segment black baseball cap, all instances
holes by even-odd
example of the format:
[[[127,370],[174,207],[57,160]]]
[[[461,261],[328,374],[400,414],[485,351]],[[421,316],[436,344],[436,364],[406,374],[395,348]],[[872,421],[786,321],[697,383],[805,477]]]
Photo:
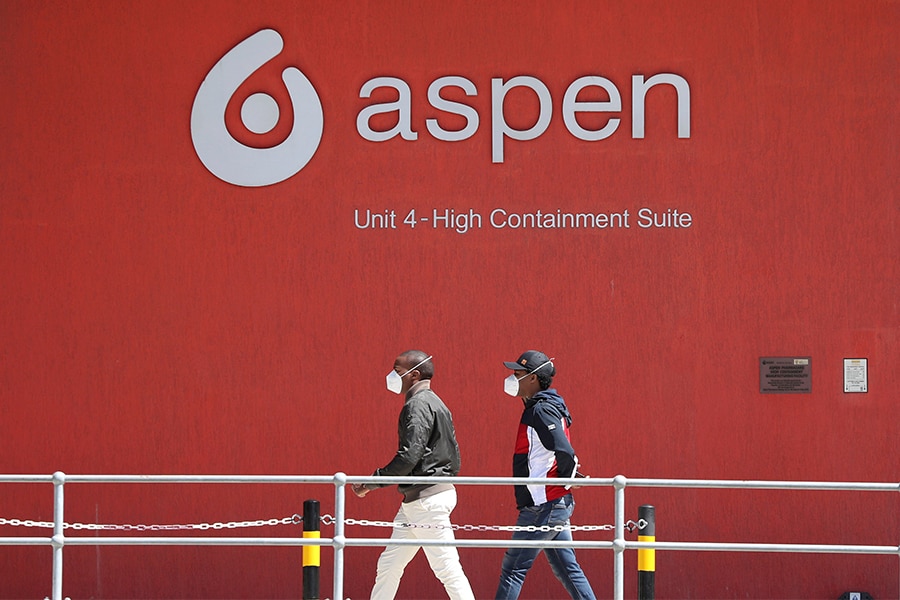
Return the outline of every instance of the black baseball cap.
[[[551,361],[542,351],[530,350],[525,352],[514,362],[503,362],[506,367],[513,370],[523,370],[531,372]],[[552,370],[551,375],[555,374],[555,368],[551,362],[550,366]]]

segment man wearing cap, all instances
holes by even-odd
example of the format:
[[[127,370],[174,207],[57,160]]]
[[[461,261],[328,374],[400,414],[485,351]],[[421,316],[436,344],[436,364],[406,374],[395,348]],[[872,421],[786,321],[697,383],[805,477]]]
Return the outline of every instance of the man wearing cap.
[[[513,460],[513,476],[528,478],[572,478],[577,475],[578,461],[570,441],[571,416],[562,397],[550,386],[556,371],[553,361],[542,352],[531,350],[522,354],[516,361],[503,364],[514,372],[504,382],[504,390],[508,395],[523,398],[524,409],[518,429]],[[547,540],[572,541],[569,523],[575,504],[568,485],[515,485],[515,494],[519,515],[516,525],[523,528],[513,533],[512,540]],[[517,599],[527,574],[541,550],[545,553],[552,571],[573,599],[595,599],[594,594],[571,548],[509,548],[504,556],[496,599]],[[536,527],[534,531],[525,531],[525,527]]]
[[[450,411],[430,387],[434,370],[431,356],[419,350],[410,350],[398,356],[386,378],[387,389],[396,394],[403,394],[405,401],[399,420],[399,440],[397,453],[386,466],[375,471],[374,476],[455,476],[460,468],[460,455]],[[450,516],[458,501],[454,485],[447,483],[398,485],[404,499],[393,522],[406,524],[393,529],[391,540],[454,540]],[[435,575],[442,583],[449,597],[454,600],[474,600],[474,596],[460,563],[457,548],[453,546],[424,546],[426,557]],[[422,546],[412,545],[388,545],[379,557],[371,599],[394,599],[405,568]],[[352,484],[352,491],[360,497],[387,484]]]

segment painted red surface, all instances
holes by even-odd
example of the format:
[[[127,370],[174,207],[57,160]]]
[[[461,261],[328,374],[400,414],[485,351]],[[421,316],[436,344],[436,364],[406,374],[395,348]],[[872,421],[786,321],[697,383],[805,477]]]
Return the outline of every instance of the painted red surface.
[[[0,141],[0,473],[368,474],[392,457],[400,400],[384,390],[384,377],[399,351],[418,347],[435,355],[435,387],[454,412],[466,475],[508,476],[520,405],[502,393],[503,362],[533,347],[557,358],[557,387],[574,413],[572,435],[585,471],[594,476],[898,482],[898,163],[897,2],[455,2],[198,2],[0,4]],[[316,155],[297,175],[274,185],[247,189],[218,180],[200,163],[191,141],[191,107],[199,85],[227,50],[264,27],[279,31],[286,48],[238,94],[264,90],[284,99],[280,70],[295,65],[310,79],[322,103],[325,129]],[[897,494],[628,489],[627,517],[636,519],[639,504],[656,505],[658,540],[896,545],[900,534]],[[274,548],[67,547],[64,594],[73,598],[289,598],[301,595],[300,549]],[[658,598],[831,598],[857,588],[880,598],[898,597],[897,557],[658,552],[656,588]],[[71,485],[66,485],[66,520],[87,523],[197,523],[290,516],[309,498],[321,498],[323,514],[333,512],[332,486]],[[554,103],[547,132],[532,141],[505,140],[503,163],[492,163],[492,81],[525,75],[544,82]],[[563,122],[562,105],[567,87],[588,74],[607,78],[622,95],[619,114],[579,116],[582,127],[599,131],[611,116],[622,120],[611,137],[591,143],[574,138]],[[375,77],[397,77],[410,85],[412,140],[365,141],[357,130],[356,118],[366,107],[395,100],[388,89],[361,99],[360,88]],[[42,597],[50,593],[50,548],[0,546],[0,598]],[[498,207],[510,213],[631,213],[630,228],[498,230],[487,218]],[[481,125],[469,139],[450,143],[429,135],[426,119],[460,130],[465,120],[429,105],[428,85],[451,74],[471,80],[478,94],[446,93],[477,111]],[[690,84],[691,137],[678,139],[674,89],[663,85],[647,93],[645,138],[632,138],[632,76],[675,73]],[[461,487],[454,519],[459,524],[512,524],[516,512],[509,488]],[[807,394],[759,394],[759,360],[762,356],[810,356],[813,390]],[[52,519],[50,485],[3,485],[0,518]],[[461,558],[478,598],[494,593],[503,550],[464,549]],[[347,551],[345,595],[367,598],[379,549]],[[408,210],[482,214],[482,227],[467,230],[401,223]],[[612,491],[604,488],[578,491],[577,524],[612,523]],[[420,556],[408,568],[399,593],[405,598],[440,598],[443,591]],[[400,496],[388,489],[348,502],[349,517],[392,519]],[[509,126],[526,130],[538,120],[535,95],[521,88],[507,95],[504,111]],[[599,596],[612,595],[612,553],[580,550],[579,557]],[[564,593],[542,559],[528,578],[522,598],[559,598]],[[864,394],[843,394],[842,360],[868,357],[870,390]],[[639,227],[641,209],[691,215],[690,227]],[[355,211],[393,212],[398,229],[358,228]],[[626,597],[636,596],[636,556],[628,552]],[[323,548],[323,595],[330,595],[332,551]],[[388,130],[398,122],[396,112],[371,119],[372,128]],[[259,145],[272,145],[290,129],[283,123]],[[388,535],[354,527],[349,535]],[[233,105],[227,123],[241,126]],[[300,535],[290,526],[272,535]]]

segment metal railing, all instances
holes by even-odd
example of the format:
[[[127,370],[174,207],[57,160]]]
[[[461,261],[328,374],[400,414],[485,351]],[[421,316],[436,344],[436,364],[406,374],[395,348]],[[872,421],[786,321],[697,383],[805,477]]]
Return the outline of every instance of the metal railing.
[[[0,546],[37,545],[52,545],[52,600],[63,600],[63,547],[68,546],[130,545],[259,546],[331,546],[334,550],[333,599],[343,598],[344,549],[348,547],[398,545],[475,547],[479,548],[540,547],[562,547],[612,550],[614,554],[613,596],[618,600],[624,599],[624,550],[716,551],[900,555],[900,546],[801,544],[670,542],[645,542],[625,540],[625,487],[682,488],[716,488],[784,490],[900,492],[900,483],[877,483],[662,479],[629,479],[621,475],[612,478],[566,479],[531,479],[528,483],[573,485],[584,487],[611,487],[615,490],[614,519],[614,539],[607,541],[531,541],[504,539],[457,539],[450,541],[347,537],[345,533],[346,516],[345,511],[346,486],[355,483],[370,483],[377,480],[371,476],[348,476],[342,472],[331,476],[236,476],[214,475],[74,475],[57,472],[51,475],[0,475],[0,483],[53,483],[53,534],[49,537],[0,537]],[[334,530],[332,538],[269,537],[131,536],[77,537],[64,535],[64,487],[66,483],[231,484],[332,484],[335,490]],[[522,478],[502,477],[378,477],[379,484],[450,483],[458,485],[522,485]]]

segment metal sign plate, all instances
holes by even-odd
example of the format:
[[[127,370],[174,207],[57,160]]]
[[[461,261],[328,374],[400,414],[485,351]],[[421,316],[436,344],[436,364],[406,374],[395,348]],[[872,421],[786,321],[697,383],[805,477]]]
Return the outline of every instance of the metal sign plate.
[[[760,393],[811,393],[811,357],[762,357],[759,364],[760,368]]]

